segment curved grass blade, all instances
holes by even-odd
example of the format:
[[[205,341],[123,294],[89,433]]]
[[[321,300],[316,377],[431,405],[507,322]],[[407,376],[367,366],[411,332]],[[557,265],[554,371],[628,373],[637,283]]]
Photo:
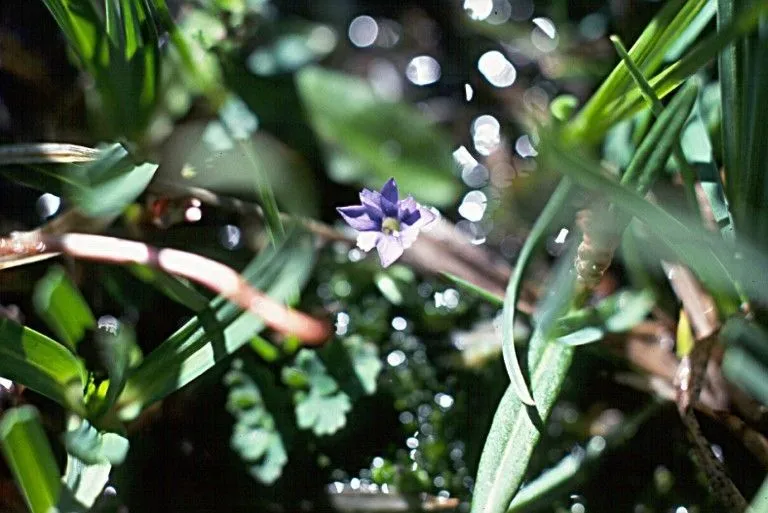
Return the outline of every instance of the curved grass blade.
[[[265,328],[262,320],[242,311],[224,298],[218,297],[210,301],[208,309],[201,312],[172,335],[144,359],[141,365],[130,375],[116,406],[121,419],[132,419],[145,407],[181,388],[207,371],[251,340],[253,336]],[[308,279],[313,260],[314,250],[310,239],[295,231],[277,246],[263,252],[243,270],[242,275],[253,285],[278,300],[287,301],[293,300],[299,287]]]
[[[43,429],[39,413],[33,406],[25,405],[7,411],[0,421],[0,445],[13,475],[32,513],[47,513],[58,504],[61,487],[60,475],[52,449]]]
[[[539,440],[542,430],[567,375],[574,348],[555,341],[555,321],[570,307],[575,291],[575,274],[573,270],[574,251],[570,251],[560,261],[554,279],[546,288],[550,291],[538,309],[537,325],[529,345],[528,360],[530,364],[532,391],[536,406],[527,406],[520,400],[514,386],[510,385],[501,400],[494,417],[481,457],[476,480],[471,513],[505,513],[521,483],[533,452]]]
[[[96,321],[87,303],[80,292],[61,266],[52,266],[44,277],[36,284],[33,296],[33,303],[38,314],[58,337],[65,342],[70,349],[74,350],[88,329],[95,327]]]
[[[558,185],[541,214],[536,221],[520,252],[518,259],[507,287],[502,320],[502,351],[504,362],[514,390],[518,398],[527,405],[533,405],[535,401],[529,390],[515,351],[514,326],[516,307],[525,271],[533,255],[543,242],[548,231],[565,204],[572,189],[572,181],[568,178],[564,178]]]

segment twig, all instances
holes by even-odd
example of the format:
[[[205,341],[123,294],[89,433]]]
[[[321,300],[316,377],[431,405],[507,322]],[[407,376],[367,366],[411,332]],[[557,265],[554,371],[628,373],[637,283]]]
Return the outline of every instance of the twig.
[[[723,464],[715,458],[696,418],[693,408],[697,401],[705,380],[709,356],[714,345],[720,328],[720,324],[713,299],[703,290],[691,272],[683,265],[661,262],[674,291],[681,301],[694,331],[695,344],[690,354],[683,358],[678,368],[675,379],[677,394],[676,400],[681,419],[687,430],[699,468],[705,474],[709,487],[718,499],[732,511],[746,511],[748,504],[741,493],[726,473]]]
[[[192,253],[171,249],[160,249],[138,242],[98,235],[75,233],[57,235],[35,232],[17,232],[6,238],[0,238],[0,256],[38,255],[50,252],[63,253],[76,258],[115,264],[135,263],[150,266],[172,274],[187,278],[225,297],[239,306],[263,319],[266,325],[280,333],[294,335],[309,344],[319,344],[327,340],[331,334],[329,324],[287,307],[252,287],[241,275],[226,265]]]

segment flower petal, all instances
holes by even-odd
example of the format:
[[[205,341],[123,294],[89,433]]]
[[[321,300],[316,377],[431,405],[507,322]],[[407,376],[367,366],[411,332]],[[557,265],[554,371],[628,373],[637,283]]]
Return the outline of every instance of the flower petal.
[[[402,245],[404,249],[409,248],[415,242],[418,237],[420,231],[418,227],[414,226],[410,226],[400,231],[399,238]]]
[[[339,207],[338,206],[337,211],[352,228],[359,231],[369,231],[374,230],[378,231],[380,228],[380,220],[372,219],[368,212],[368,207],[361,205],[353,205],[355,206]]]
[[[390,178],[383,186],[381,190],[381,195],[387,200],[391,203],[396,204],[398,201],[398,191],[396,183],[394,178]]]
[[[431,209],[419,205],[418,210],[420,216],[418,220],[414,225],[420,229],[424,229],[428,227],[438,219],[438,215]]]
[[[384,213],[382,209],[382,197],[380,193],[376,191],[371,191],[367,189],[363,189],[360,193],[360,198],[362,205],[366,207],[370,217],[376,219],[381,219],[384,217]]]
[[[409,195],[408,197],[398,202],[398,219],[404,224],[409,226],[415,223],[419,219],[420,215],[418,211],[419,204]]]
[[[359,233],[357,239],[357,247],[363,251],[368,252],[374,248],[379,240],[384,235],[380,232],[376,231],[368,231]]]
[[[402,243],[395,237],[388,235],[382,235],[377,242],[376,245],[382,267],[386,268],[399,258],[403,254],[404,250]]]

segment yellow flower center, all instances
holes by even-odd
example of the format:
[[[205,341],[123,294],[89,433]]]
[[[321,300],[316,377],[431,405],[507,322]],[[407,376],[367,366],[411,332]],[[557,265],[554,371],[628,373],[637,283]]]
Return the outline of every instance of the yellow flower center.
[[[400,232],[400,223],[397,218],[388,217],[383,219],[382,224],[382,232],[389,235],[395,232]]]

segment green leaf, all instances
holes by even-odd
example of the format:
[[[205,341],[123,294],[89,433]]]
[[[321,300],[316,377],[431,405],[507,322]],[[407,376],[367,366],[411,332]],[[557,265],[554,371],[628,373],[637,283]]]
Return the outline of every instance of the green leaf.
[[[201,293],[185,280],[172,275],[169,275],[157,269],[142,265],[134,264],[126,267],[132,274],[146,283],[151,284],[170,299],[184,306],[197,313],[205,310],[208,306],[208,298]]]
[[[247,58],[246,65],[251,73],[261,76],[267,76],[293,72],[308,64],[318,61],[330,53],[336,47],[337,37],[333,30],[325,25],[299,21],[287,23],[278,23],[274,29],[277,36],[266,44],[258,47]]]
[[[502,398],[494,417],[480,460],[471,509],[472,513],[505,513],[522,480],[534,449],[541,435],[540,428],[549,416],[569,369],[573,351],[572,347],[556,342],[544,333],[549,331],[547,317],[556,316],[563,306],[556,306],[546,311],[531,339],[528,359],[531,370],[531,387],[536,406],[527,406],[520,400],[514,386],[510,385]],[[567,283],[574,280],[568,273],[562,273],[551,288],[566,297],[556,297],[555,301],[567,303],[572,289]],[[569,270],[570,265],[563,268]]]
[[[503,299],[484,289],[476,285],[453,274],[445,272],[441,273],[444,277],[463,289],[475,294],[486,301],[491,305],[501,307],[504,303]]]
[[[0,319],[0,375],[13,381],[20,383],[68,408],[76,410],[82,409],[83,390],[87,380],[87,373],[81,361],[64,346],[37,332],[7,319]]]
[[[0,443],[7,463],[32,513],[49,513],[49,510],[57,505],[61,487],[59,472],[54,455],[43,429],[39,414],[35,408],[27,404],[7,411],[0,420]]]
[[[535,252],[541,245],[565,204],[572,190],[572,181],[566,177],[558,185],[544,209],[537,219],[519,254],[518,259],[507,287],[502,320],[502,352],[507,371],[511,381],[511,388],[522,402],[530,406],[535,402],[530,392],[515,352],[514,328],[515,324],[516,307],[525,271]]]
[[[249,139],[236,139],[229,134],[225,126],[218,120],[206,123],[192,122],[178,126],[164,146],[164,152],[157,178],[160,182],[183,187],[199,187],[226,196],[249,201],[256,201],[264,206],[263,199],[270,192],[258,189],[267,185],[272,188],[275,199],[285,211],[304,216],[315,216],[319,208],[314,179],[305,161],[263,130],[256,130]],[[237,130],[247,131],[247,125]],[[230,124],[236,123],[230,119]]]
[[[349,396],[339,389],[338,383],[328,373],[325,366],[318,356],[316,352],[304,349],[298,352],[294,361],[294,367],[308,377],[309,392],[298,390],[294,395],[297,424],[301,429],[311,429],[318,436],[333,434],[346,424],[346,415],[351,409],[351,402]]]
[[[244,313],[236,306],[219,296],[209,303],[209,308],[185,324],[145,358],[140,366],[132,372],[116,405],[122,419],[132,419],[146,406],[181,388],[207,371],[241,347],[264,328],[263,321],[248,313]],[[265,250],[244,269],[242,274],[254,287],[263,290],[273,298],[284,301],[294,298],[298,289],[307,281],[312,265],[314,250],[311,239],[296,230],[277,247]]]
[[[267,408],[262,392],[264,388],[267,395],[275,392],[274,382],[271,374],[256,366],[244,367],[242,360],[235,360],[230,370],[225,376],[224,381],[231,388],[227,401],[227,410],[237,419],[231,438],[230,445],[248,465],[249,473],[263,484],[271,484],[279,478],[287,461],[287,456],[282,435],[279,430],[277,421]]]
[[[108,463],[114,465],[119,465],[125,460],[129,447],[128,439],[116,433],[99,431],[86,420],[72,416],[67,431],[64,435],[64,441],[67,453],[87,464],[92,465]]]
[[[104,388],[100,385],[94,397],[88,397],[86,402],[91,418],[95,418],[107,412],[115,402],[124,388],[128,375],[131,357],[136,346],[135,334],[131,326],[113,319],[114,325],[103,323],[100,318],[99,328],[94,337],[99,358],[108,374],[108,381],[106,389],[102,394],[98,394]]]
[[[369,169],[372,173],[355,175],[353,179],[377,190],[386,179],[395,177],[402,191],[413,195],[424,202],[440,206],[449,205],[455,200],[460,190],[460,185],[454,177],[454,165],[450,140],[426,119],[406,105],[388,102],[377,97],[372,89],[362,80],[309,66],[297,74],[297,85],[315,131],[326,143],[336,146]]]
[[[35,308],[39,316],[46,322],[53,332],[73,350],[82,339],[86,331],[95,327],[96,321],[87,303],[75,285],[61,266],[52,266],[41,280],[36,285],[33,297]]]
[[[147,0],[110,0],[106,2],[104,15],[88,0],[44,0],[73,49],[80,59],[80,64],[94,78],[99,99],[90,103],[99,108],[93,110],[106,132],[115,137],[124,136],[134,140],[140,139],[154,110],[159,90],[160,58],[159,41],[154,13]]]
[[[383,366],[378,350],[378,346],[374,343],[365,341],[362,337],[356,336],[344,338],[342,343],[347,351],[352,363],[354,371],[365,393],[369,395],[373,394],[377,388],[377,380]]]
[[[84,513],[88,511],[102,493],[108,481],[112,467],[110,463],[87,464],[75,457],[68,455],[63,481],[66,488],[62,492],[58,507],[59,511],[70,513]]]

